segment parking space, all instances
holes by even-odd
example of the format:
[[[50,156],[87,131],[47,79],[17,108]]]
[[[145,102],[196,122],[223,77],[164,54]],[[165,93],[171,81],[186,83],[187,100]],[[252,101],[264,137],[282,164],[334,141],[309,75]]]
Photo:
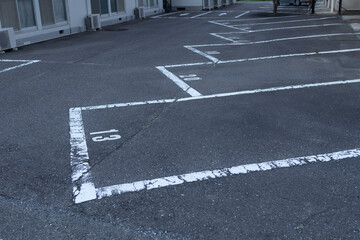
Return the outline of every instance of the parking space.
[[[267,18],[241,19],[248,11],[241,16],[235,12],[192,12],[177,12],[153,17],[157,19],[172,18],[228,17],[232,14],[240,17],[236,20],[209,20],[210,25],[232,28],[233,32],[208,32],[209,36],[220,38],[224,43],[183,46],[188,50],[205,58],[203,62],[192,62],[160,66],[156,68],[191,97],[111,104],[70,109],[70,132],[71,136],[74,191],[74,202],[78,203],[115,194],[151,189],[235,174],[227,169],[250,168],[272,170],[264,160],[292,162],[288,166],[302,165],[312,161],[288,160],[295,157],[315,155],[315,159],[335,159],[333,155],[357,157],[357,133],[349,138],[348,133],[358,126],[343,122],[347,117],[335,121],[333,126],[326,126],[331,116],[343,111],[340,115],[355,119],[349,114],[356,111],[356,104],[350,108],[334,102],[330,112],[326,107],[335,99],[354,98],[355,94],[344,95],[336,89],[356,90],[359,82],[360,66],[352,64],[349,68],[343,70],[343,62],[349,63],[349,59],[357,58],[360,46],[355,33],[334,17],[313,17],[283,16]],[[223,124],[222,119],[233,119],[227,124]],[[309,100],[318,107],[307,108],[310,104]],[[340,133],[346,133],[342,141]],[[316,139],[317,145],[308,139]],[[284,129],[291,131],[284,135]],[[267,95],[268,91],[276,94]]]
[[[121,232],[113,238],[121,239],[125,231],[137,236],[131,239],[358,239],[360,233],[358,217],[360,137],[360,40],[348,25],[334,15],[308,16],[306,6],[298,7],[281,5],[277,15],[271,14],[272,2],[242,2],[223,9],[203,12],[185,11],[163,14],[144,20],[108,27],[96,32],[90,32],[29,46],[0,58],[0,102],[4,103],[1,109],[0,152],[1,165],[0,180],[7,183],[1,191],[0,200],[20,205],[29,202],[29,213],[46,210],[51,213],[49,223],[60,233],[63,226],[77,233],[79,228],[84,231],[72,238],[102,236],[104,227]],[[94,229],[67,220],[74,215],[84,220],[94,219]],[[21,225],[33,230],[32,225],[23,224],[19,215]],[[13,219],[12,213],[0,215]],[[58,219],[59,229],[51,219]],[[13,231],[16,239],[22,234]],[[67,232],[58,239],[67,239]]]
[[[188,101],[173,103],[144,104],[139,106],[127,104],[110,107],[92,107],[84,108],[83,118],[89,151],[91,172],[95,186],[101,191],[109,186],[126,184],[182,174],[264,162],[323,154],[341,151],[340,155],[358,147],[359,135],[357,117],[359,84],[351,86],[331,86],[324,88],[311,90],[305,89],[282,93],[232,97]],[[339,99],[345,102],[356,100],[351,104],[339,104]],[[346,96],[338,92],[339,88],[348,92]],[[177,120],[182,118],[181,125]],[[224,119],[230,120],[224,124]]]

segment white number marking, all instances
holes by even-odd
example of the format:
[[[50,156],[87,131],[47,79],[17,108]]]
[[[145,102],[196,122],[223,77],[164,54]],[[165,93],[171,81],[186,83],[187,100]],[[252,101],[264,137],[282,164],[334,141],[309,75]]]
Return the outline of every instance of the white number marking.
[[[112,134],[108,136],[96,136],[91,139],[95,142],[111,141],[121,139],[121,136],[117,134]],[[89,134],[92,135],[100,135],[108,133],[115,133],[119,132],[119,131],[115,129],[111,129],[111,130],[97,132],[93,132]]]

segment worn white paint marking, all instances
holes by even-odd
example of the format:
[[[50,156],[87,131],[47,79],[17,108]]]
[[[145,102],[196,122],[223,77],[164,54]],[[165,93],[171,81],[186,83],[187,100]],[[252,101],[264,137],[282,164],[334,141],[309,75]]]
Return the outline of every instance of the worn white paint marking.
[[[276,19],[289,18],[300,17],[298,16],[277,16],[273,17],[257,18],[238,19],[234,19],[218,20],[214,20],[215,23],[216,22],[231,22],[248,21],[254,21],[263,20]],[[208,21],[212,23],[213,21]]]
[[[272,28],[265,29],[251,30],[247,30],[250,28],[245,29],[245,28],[243,29],[248,31],[246,32],[230,32],[216,33],[217,34],[219,38],[224,37],[220,35],[238,34],[256,33],[259,32],[274,31],[281,30],[294,29],[309,28],[326,27],[335,26],[344,25],[344,23],[335,23],[331,24],[327,24],[313,25],[295,26],[286,27]],[[211,35],[215,34],[215,33],[211,33]]]
[[[209,12],[202,13],[191,17],[193,20],[193,18],[197,18],[208,14],[212,13],[212,11],[207,11]]]
[[[208,54],[206,54],[206,53],[194,48],[193,46],[183,46],[189,50],[202,56],[209,59],[210,60],[214,62],[214,63],[219,61],[220,60]]]
[[[217,16],[221,16],[219,17],[227,15],[227,13],[221,13]]]
[[[217,51],[216,51],[207,51],[206,54],[213,55],[217,55],[221,53]]]
[[[178,13],[179,12],[171,12],[173,13],[169,13],[155,16],[154,16],[150,18],[161,18],[167,16],[174,15]]]
[[[235,42],[231,37],[227,38],[229,37],[225,37],[215,33],[210,33],[210,35],[220,38],[227,41]]]
[[[180,79],[181,78],[185,81],[197,81],[202,79],[195,74],[190,74],[188,75],[180,75]]]
[[[78,203],[91,200],[96,198],[96,193],[94,184],[91,182],[91,178],[89,160],[88,150],[84,130],[82,117],[81,108],[73,108],[69,110],[70,141],[71,149],[70,157],[70,161],[72,169],[73,194],[75,203]]]
[[[181,16],[181,17],[189,15],[191,13],[185,13],[178,15]]]
[[[196,172],[159,178],[122,184],[99,188],[96,189],[98,199],[111,196],[132,192],[137,192],[143,190],[149,190],[178,185],[186,183],[190,183],[225,177],[242,174],[246,174],[254,172],[260,172],[284,168],[294,167],[316,163],[320,163],[332,161],[336,161],[358,157],[360,156],[360,149],[352,149],[348,150],[324,154],[301,157],[285,159],[283,160],[270,161],[250,164],[240,165],[232,167],[213,170],[209,170]]]
[[[247,45],[260,44],[276,42],[283,41],[295,40],[312,38],[316,38],[327,37],[338,36],[357,35],[357,33],[334,33],[332,34],[325,34],[313,35],[301,36],[285,38],[274,39],[259,41],[243,43],[231,43],[211,44],[206,44],[198,45],[184,46],[187,48],[192,48],[207,47],[226,46],[234,46]],[[197,50],[200,52],[202,51]]]
[[[198,66],[205,65],[211,65],[215,63],[213,62],[198,62],[200,63],[195,63],[181,64],[169,65],[163,66],[166,68],[182,67]]]
[[[36,63],[40,62],[40,60],[14,60],[4,59],[0,59],[0,62],[9,62],[22,63],[22,64],[11,67],[1,70],[0,69],[0,73],[2,73],[13,70],[19,68]]]
[[[217,21],[208,21],[211,23],[225,27],[226,27],[238,30],[243,30],[241,28],[230,25],[229,25],[222,23],[221,23]]]
[[[284,21],[270,22],[252,23],[248,23],[237,25],[233,25],[231,26],[237,27],[253,25],[267,25],[282,24],[286,23],[301,22],[321,21],[324,20],[335,19],[335,17],[324,17],[322,18],[318,18],[306,19],[288,20]]]
[[[235,16],[235,19],[239,18],[249,13],[251,11],[247,11],[237,16]]]
[[[208,65],[217,64],[221,64],[232,63],[250,61],[267,60],[274,59],[291,57],[306,56],[310,56],[320,54],[334,54],[341,53],[356,52],[360,51],[360,48],[355,48],[357,49],[352,49],[334,50],[318,52],[311,52],[305,53],[291,54],[281,55],[269,56],[250,58],[240,59],[221,61],[219,61],[215,63],[213,62],[203,62],[187,64],[184,64],[168,65],[164,67],[168,68],[184,67],[195,66]]]
[[[279,91],[292,90],[320,87],[339,85],[355,84],[360,83],[360,79],[355,79],[351,80],[337,81],[317,83],[296,85],[292,85],[286,86],[261,89],[248,90],[232,92],[199,96],[195,97],[191,97],[175,99],[166,99],[138,102],[120,103],[103,105],[82,107],[81,110],[94,110],[114,108],[145,105],[160,104],[179,102],[183,102],[197,100],[218,98],[235,96],[242,95],[248,95],[260,93],[275,92]]]
[[[251,61],[265,60],[274,59],[291,57],[306,56],[318,55],[329,54],[341,53],[354,52],[359,52],[360,50],[360,48],[356,49],[352,49],[336,50],[327,51],[315,52],[306,53],[290,54],[273,56],[257,57],[253,58],[239,59],[234,60],[220,61],[216,63],[218,64],[223,64],[240,62]]]
[[[182,89],[189,94],[194,97],[195,96],[199,96],[203,95],[199,93],[199,92],[192,88],[182,80],[162,66],[157,66],[159,67],[155,67],[159,70],[166,76]]]

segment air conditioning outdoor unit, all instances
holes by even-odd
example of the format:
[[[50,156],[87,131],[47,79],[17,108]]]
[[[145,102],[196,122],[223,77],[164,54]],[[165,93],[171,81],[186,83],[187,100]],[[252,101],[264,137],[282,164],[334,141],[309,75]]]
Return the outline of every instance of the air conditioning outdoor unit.
[[[91,14],[86,17],[86,26],[87,30],[97,30],[101,29],[101,27],[100,14]]]
[[[0,51],[11,49],[17,48],[16,47],[16,43],[15,36],[13,28],[0,28]]]
[[[203,0],[203,10],[210,10],[214,9],[214,0]]]
[[[230,5],[230,0],[223,0],[222,3],[223,6],[227,6]]]
[[[139,7],[139,19],[144,19],[146,17],[145,8],[146,7]]]
[[[219,8],[222,7],[222,0],[214,0],[214,6],[215,8]]]

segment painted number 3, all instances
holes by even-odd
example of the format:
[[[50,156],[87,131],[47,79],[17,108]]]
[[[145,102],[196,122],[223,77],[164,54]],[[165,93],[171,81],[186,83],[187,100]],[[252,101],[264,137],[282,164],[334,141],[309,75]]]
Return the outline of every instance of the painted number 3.
[[[110,130],[98,132],[93,132],[89,134],[92,135],[97,135],[92,138],[93,141],[96,142],[111,141],[121,139],[121,136],[117,134],[111,134],[112,133],[118,133],[119,131],[115,129],[112,129]],[[111,135],[104,135],[106,134],[110,134]]]

